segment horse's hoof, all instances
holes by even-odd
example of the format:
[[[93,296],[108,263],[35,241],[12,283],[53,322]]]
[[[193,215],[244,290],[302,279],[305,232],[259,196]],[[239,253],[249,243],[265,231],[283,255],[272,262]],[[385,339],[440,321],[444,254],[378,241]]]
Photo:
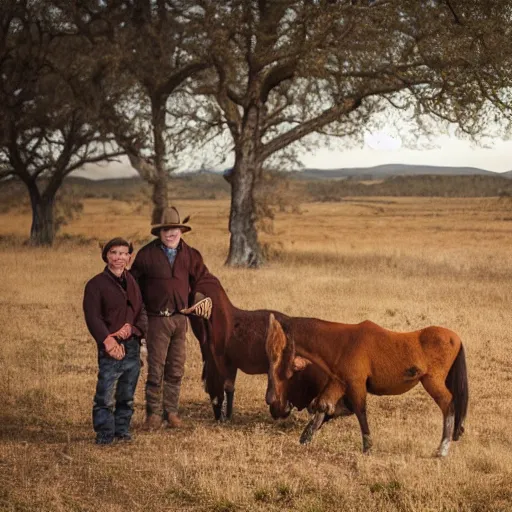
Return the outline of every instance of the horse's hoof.
[[[436,457],[442,458],[447,456],[449,451],[450,444],[449,440],[443,440],[439,446],[435,454]]]
[[[299,439],[300,444],[309,444],[312,440],[315,431],[313,421],[312,419],[307,425],[304,430],[300,437],[300,441]]]
[[[366,434],[364,435],[363,436],[363,454],[368,455],[370,455],[373,444],[373,443],[370,436]]]
[[[225,415],[223,411],[221,410],[216,410],[214,407],[214,417],[217,422],[223,422],[225,418]]]

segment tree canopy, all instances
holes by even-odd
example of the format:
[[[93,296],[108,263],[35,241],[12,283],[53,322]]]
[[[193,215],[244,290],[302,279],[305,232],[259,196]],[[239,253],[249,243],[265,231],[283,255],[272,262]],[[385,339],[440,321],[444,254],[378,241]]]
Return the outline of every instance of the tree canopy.
[[[502,50],[510,48],[507,36],[510,8],[507,2],[496,2],[492,7],[477,1],[464,2],[383,0],[359,1],[234,0],[220,3],[204,0],[200,2],[211,47],[214,72],[199,90],[215,100],[233,140],[236,163],[229,178],[232,185],[232,199],[230,219],[231,243],[227,262],[232,265],[257,266],[262,260],[254,222],[254,190],[264,165],[273,158],[287,156],[294,145],[312,133],[344,136],[357,134],[387,104],[405,110],[412,108],[418,117],[429,114],[458,123],[465,131],[474,132],[481,129],[489,105],[496,105],[500,92],[510,85],[510,75]]]
[[[0,164],[1,173],[13,172],[17,158],[14,149],[24,142],[24,163],[42,162],[39,152],[44,148],[54,161],[45,160],[47,168],[57,168],[59,147],[68,156],[64,174],[84,162],[108,154],[105,144],[115,138],[116,150],[127,154],[133,167],[152,184],[155,212],[168,204],[168,178],[185,146],[196,148],[221,133],[230,135],[235,164],[225,178],[232,184],[228,265],[259,266],[263,260],[256,227],[255,193],[265,168],[293,159],[301,143],[307,147],[313,134],[355,138],[386,108],[392,108],[420,122],[432,117],[454,123],[469,134],[476,134],[510,113],[511,8],[508,1],[482,2],[478,0],[198,0],[42,0],[36,3],[12,0],[2,9],[2,43],[0,47],[5,115],[1,135],[4,159]],[[33,171],[31,175],[40,176],[44,171]],[[72,132],[74,142],[66,142]]]
[[[79,40],[67,36],[63,31],[55,12],[44,10],[42,5],[13,1],[2,4],[0,13],[0,178],[14,177],[22,181],[27,188],[31,201],[32,211],[31,242],[37,245],[51,245],[55,235],[54,208],[55,196],[66,175],[87,163],[103,161],[120,153],[111,146],[109,137],[98,130],[95,118],[82,100],[87,73],[78,55]]]

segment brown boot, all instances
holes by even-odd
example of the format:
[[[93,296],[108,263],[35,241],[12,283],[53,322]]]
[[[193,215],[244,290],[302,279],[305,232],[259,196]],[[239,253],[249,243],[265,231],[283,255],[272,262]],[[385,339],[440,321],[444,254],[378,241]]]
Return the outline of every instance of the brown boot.
[[[176,413],[168,413],[167,416],[167,428],[180,428],[182,425],[182,421]]]
[[[145,422],[143,426],[143,430],[150,431],[154,431],[159,429],[162,425],[162,421],[163,421],[161,416],[156,414],[151,414],[149,415],[148,415]]]

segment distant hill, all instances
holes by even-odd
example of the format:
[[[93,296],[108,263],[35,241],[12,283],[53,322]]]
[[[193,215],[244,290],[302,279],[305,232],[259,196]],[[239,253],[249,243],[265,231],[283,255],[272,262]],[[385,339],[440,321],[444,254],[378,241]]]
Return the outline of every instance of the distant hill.
[[[293,173],[293,177],[300,179],[332,179],[355,178],[362,180],[380,180],[395,176],[409,176],[432,175],[455,176],[470,176],[481,175],[494,176],[498,175],[512,178],[512,171],[500,174],[494,172],[472,167],[449,167],[418,165],[396,164],[387,164],[373,167],[342,168],[325,170],[326,169],[306,169],[303,171]]]
[[[496,173],[474,168],[415,166],[390,165],[372,168],[352,169],[342,169],[331,171],[313,170],[309,169],[300,173],[282,173],[279,179],[289,183],[288,193],[296,196],[298,201],[338,201],[347,196],[404,196],[469,197],[512,196],[512,173]],[[149,201],[152,187],[138,177],[129,179],[93,180],[69,177],[64,182],[78,196],[133,200],[141,194]],[[220,173],[203,172],[179,174],[170,179],[169,193],[172,199],[209,199],[230,197],[230,187]],[[270,188],[275,187],[278,182],[270,181]]]
[[[413,166],[398,164],[364,168],[325,170],[308,169],[301,172],[284,172],[264,180],[259,193],[266,197],[280,196],[295,204],[312,201],[340,201],[347,197],[370,196],[488,197],[512,197],[512,171],[504,173],[495,173],[476,168],[453,167]],[[77,204],[84,199],[99,198],[132,202],[142,206],[151,204],[152,187],[138,176],[121,178],[117,177],[99,180],[76,176],[68,176],[58,194],[69,203]],[[220,172],[204,171],[178,174],[169,179],[169,197],[171,201],[187,199],[230,199],[232,190]],[[0,181],[0,211],[8,211],[14,208],[30,208],[29,196],[22,182],[13,179]]]

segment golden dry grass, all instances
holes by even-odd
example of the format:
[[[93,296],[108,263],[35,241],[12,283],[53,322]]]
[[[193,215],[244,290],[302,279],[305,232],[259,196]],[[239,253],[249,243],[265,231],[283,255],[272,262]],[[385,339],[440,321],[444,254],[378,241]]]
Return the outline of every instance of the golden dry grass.
[[[466,346],[470,383],[470,403],[466,434],[444,461],[431,456],[441,437],[441,415],[434,403],[420,387],[401,397],[370,397],[368,408],[375,449],[371,456],[362,456],[359,426],[353,416],[326,425],[308,448],[297,442],[308,415],[303,411],[284,421],[273,422],[264,403],[265,377],[239,374],[235,397],[235,418],[231,424],[216,425],[200,381],[201,361],[197,343],[191,335],[181,405],[185,429],[146,434],[137,430],[144,420],[143,373],[138,386],[134,422],[136,440],[131,446],[95,447],[90,417],[96,374],[96,352],[82,317],[81,303],[84,283],[102,268],[97,242],[88,239],[105,240],[119,234],[141,242],[148,237],[148,212],[132,204],[103,200],[87,200],[82,218],[63,229],[63,237],[53,249],[30,249],[17,241],[28,233],[30,219],[27,214],[0,215],[0,266],[1,270],[0,315],[2,334],[0,349],[0,511],[244,511],[248,510],[347,511],[512,511],[512,406],[511,324],[510,320],[512,227],[510,202],[496,199],[460,199],[370,198],[303,206],[301,215],[279,214],[272,233],[262,237],[274,259],[260,271],[226,269],[223,264],[228,248],[228,201],[181,201],[178,205],[183,214],[191,213],[193,229],[186,239],[201,250],[210,269],[221,279],[234,303],[243,309],[274,308],[290,314],[356,323],[368,318],[392,330],[411,330],[435,323],[457,330]]]

